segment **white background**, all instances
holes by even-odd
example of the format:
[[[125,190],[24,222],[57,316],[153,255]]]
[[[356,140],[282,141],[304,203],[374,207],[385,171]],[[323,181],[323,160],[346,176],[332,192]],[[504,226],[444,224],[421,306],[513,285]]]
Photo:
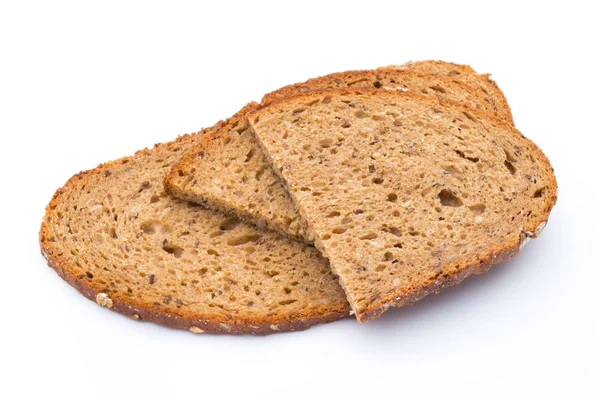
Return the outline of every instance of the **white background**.
[[[592,9],[593,2],[510,2],[412,1],[339,3],[300,1],[265,4],[257,0],[236,4],[224,2],[126,2],[0,1],[1,268],[0,389],[1,399],[276,398],[535,398],[598,399],[600,316],[598,296],[599,164],[597,146],[600,110],[598,12]],[[560,195],[545,232],[516,259],[408,308],[391,310],[380,319],[361,325],[350,319],[298,332],[265,337],[197,335],[130,320],[87,301],[53,272],[39,253],[37,234],[45,206],[54,191],[74,173],[205,126],[231,115],[247,102],[286,84],[335,71],[369,68],[431,58],[470,64],[479,72],[491,72],[509,99],[517,127],[542,148],[555,167]]]

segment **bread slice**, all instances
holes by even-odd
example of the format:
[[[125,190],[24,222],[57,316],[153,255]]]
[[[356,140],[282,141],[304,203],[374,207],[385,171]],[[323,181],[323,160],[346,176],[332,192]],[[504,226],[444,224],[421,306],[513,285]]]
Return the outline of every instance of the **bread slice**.
[[[283,99],[254,112],[248,119],[269,161],[284,181],[303,218],[308,222],[317,246],[330,261],[332,269],[337,273],[359,321],[375,318],[391,306],[402,306],[460,281],[470,274],[486,271],[490,266],[514,256],[527,241],[540,233],[556,200],[556,182],[550,162],[536,146],[510,125],[483,112],[449,100],[441,100],[412,93],[375,90],[337,90],[332,89]]]
[[[433,74],[437,76],[444,76],[467,84],[476,90],[478,94],[484,97],[485,101],[495,109],[500,118],[514,125],[511,109],[504,94],[495,81],[490,78],[490,74],[479,74],[467,65],[463,65],[437,60],[427,60],[423,61],[408,62],[400,66],[392,66],[387,68],[406,70],[419,71]]]
[[[194,332],[256,333],[261,334],[303,329],[320,322],[328,322],[348,316],[350,309],[343,292],[325,260],[317,250],[302,243],[288,240],[270,231],[259,230],[236,219],[169,197],[164,193],[162,179],[173,163],[200,138],[195,135],[187,135],[175,140],[75,175],[56,193],[47,207],[40,233],[42,253],[61,277],[85,296],[101,305],[128,316]]]
[[[175,165],[165,181],[168,191],[176,197],[204,205],[208,207],[233,214],[260,227],[267,227],[290,236],[309,242],[313,240],[299,216],[291,199],[266,160],[246,124],[242,122],[231,131],[222,129],[209,137],[187,154]],[[438,97],[460,101],[497,115],[506,114],[506,110],[495,108],[467,84],[447,77],[390,68],[373,71],[350,71],[332,74],[297,84],[284,87],[265,96],[261,103],[266,104],[291,95],[311,90],[335,87],[371,87],[387,90],[411,91],[433,93]]]

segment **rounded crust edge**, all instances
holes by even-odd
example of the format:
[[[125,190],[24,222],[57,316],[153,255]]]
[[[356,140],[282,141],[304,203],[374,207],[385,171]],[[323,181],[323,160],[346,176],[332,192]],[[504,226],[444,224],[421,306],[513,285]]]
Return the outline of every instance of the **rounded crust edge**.
[[[293,96],[300,93],[306,93],[316,90],[326,90],[327,88],[350,89],[368,89],[370,86],[359,85],[355,86],[341,87],[331,86],[330,82],[351,78],[360,79],[371,79],[377,77],[401,79],[405,77],[411,79],[423,79],[423,81],[433,78],[444,81],[448,84],[454,84],[460,86],[463,91],[485,103],[485,98],[479,94],[475,88],[463,81],[458,81],[443,75],[436,74],[432,72],[417,71],[409,69],[405,69],[395,66],[390,66],[369,70],[352,70],[334,73],[310,79],[304,82],[300,82],[288,85],[264,95],[261,101],[261,105],[267,105],[285,97]],[[488,112],[514,125],[508,104],[499,88],[495,85],[496,88],[500,93],[503,100],[501,105],[506,109],[500,109],[490,103],[494,111],[489,110]],[[479,76],[481,80],[492,81],[485,76],[478,74],[471,70],[471,74]],[[440,97],[430,94],[428,95],[434,97]]]
[[[422,286],[414,292],[410,293],[403,293],[396,291],[381,298],[371,304],[364,310],[357,313],[357,320],[362,323],[376,318],[385,312],[390,306],[397,307],[410,305],[432,293],[439,293],[445,288],[459,284],[468,277],[473,274],[481,274],[487,272],[493,265],[501,263],[514,257],[524,248],[524,243],[535,236],[529,236],[527,231],[521,230],[517,236],[517,240],[511,241],[511,245],[501,248],[495,249],[484,258],[479,258],[478,262],[466,264],[455,270],[455,272],[444,275],[443,279],[437,279],[433,281],[428,285]],[[539,225],[545,224],[547,219],[542,221]]]
[[[401,65],[392,65],[381,68],[404,69],[408,68],[410,71],[413,66],[420,65],[441,65],[459,69],[469,75],[478,77],[483,85],[496,92],[497,98],[501,105],[495,104],[498,111],[498,115],[502,117],[503,120],[514,126],[514,121],[511,108],[505,95],[496,82],[490,78],[491,74],[487,73],[482,74],[475,71],[470,65],[453,63],[441,60],[424,60],[420,61],[409,61]]]

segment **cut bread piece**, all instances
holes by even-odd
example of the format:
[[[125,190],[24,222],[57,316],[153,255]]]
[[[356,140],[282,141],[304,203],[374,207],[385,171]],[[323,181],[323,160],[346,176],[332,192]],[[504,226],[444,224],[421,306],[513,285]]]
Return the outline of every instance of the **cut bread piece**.
[[[242,121],[230,130],[222,129],[210,136],[181,159],[166,178],[165,184],[170,193],[177,197],[236,215],[245,220],[309,242],[313,240],[299,216],[291,199],[270,167],[246,124]],[[297,84],[284,87],[265,96],[261,103],[266,104],[300,92],[333,87],[373,87],[381,90],[426,92],[433,93],[438,97],[452,99],[500,115],[502,110],[496,109],[467,84],[447,77],[390,68],[374,71],[350,71],[332,74]]]
[[[332,89],[285,98],[249,115],[250,123],[269,161],[285,183],[297,206],[313,233],[315,244],[330,261],[331,267],[338,275],[359,321],[366,321],[379,315],[389,307],[412,303],[430,293],[459,282],[470,274],[487,271],[489,266],[514,256],[529,239],[537,236],[545,224],[556,198],[556,182],[551,165],[540,149],[510,125],[488,114],[448,100],[439,100],[409,92],[401,93],[377,90],[339,90]]]
[[[251,333],[262,334],[303,329],[320,322],[328,322],[348,316],[350,309],[336,276],[331,273],[328,263],[316,249],[300,242],[288,240],[273,232],[258,229],[233,218],[169,197],[164,193],[162,179],[173,163],[199,139],[189,134],[172,142],[137,152],[134,156],[110,162],[74,176],[56,193],[47,207],[40,233],[42,253],[61,277],[87,297],[101,305],[133,318],[198,332]]]
[[[312,239],[301,220],[289,195],[282,185],[278,176],[274,173],[252,134],[249,130],[246,119],[240,119],[236,125],[216,129],[188,152],[175,164],[164,180],[165,190],[174,197],[195,203],[229,214],[253,224],[261,229],[266,227],[295,239],[312,243]]]
[[[437,60],[420,61],[408,62],[400,66],[384,67],[387,68],[417,71],[435,74],[433,75],[442,76],[466,83],[476,90],[496,111],[497,115],[502,119],[514,125],[512,113],[507,100],[504,94],[495,81],[490,78],[490,74],[480,74],[473,70],[470,66]]]

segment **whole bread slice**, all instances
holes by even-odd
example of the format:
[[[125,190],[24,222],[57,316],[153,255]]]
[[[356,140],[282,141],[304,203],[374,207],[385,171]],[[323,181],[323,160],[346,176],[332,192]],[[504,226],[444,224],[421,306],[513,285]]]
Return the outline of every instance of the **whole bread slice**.
[[[313,239],[299,216],[292,200],[271,168],[245,123],[241,121],[233,130],[222,129],[209,136],[200,144],[182,157],[181,161],[175,165],[165,180],[166,189],[174,196],[231,214],[262,227],[267,227],[292,237],[304,240],[310,243]],[[370,87],[382,90],[426,92],[442,98],[446,98],[466,103],[475,108],[480,108],[496,115],[506,114],[506,110],[496,109],[466,83],[448,77],[391,68],[384,68],[379,70],[353,71],[332,74],[285,87],[264,96],[262,105],[302,92],[333,87]]]
[[[508,122],[512,125],[514,125],[512,113],[507,100],[504,94],[495,81],[490,78],[490,74],[480,74],[473,70],[470,66],[452,63],[439,60],[427,60],[425,61],[411,61],[399,66],[385,67],[387,68],[417,71],[431,73],[438,76],[444,76],[468,84],[478,92],[485,100],[489,104],[495,109],[499,118]]]
[[[46,210],[40,233],[42,253],[61,277],[85,296],[101,305],[128,316],[194,332],[255,333],[262,334],[303,329],[317,323],[333,321],[349,315],[350,309],[343,292],[325,260],[316,249],[299,242],[288,240],[272,232],[258,229],[233,218],[172,198],[164,193],[162,179],[173,163],[197,141],[202,134],[188,135],[171,142],[140,151],[133,156],[106,163],[92,170],[77,174],[55,193]]]
[[[338,275],[359,321],[366,321],[379,315],[389,307],[411,303],[428,294],[460,281],[470,274],[486,271],[492,265],[514,256],[529,239],[537,236],[545,225],[556,198],[557,186],[551,165],[540,149],[509,124],[483,112],[449,100],[441,100],[412,93],[375,90],[339,90],[331,89],[282,99],[253,113],[249,121],[269,161],[285,183],[303,218],[308,222],[317,246],[330,261],[331,267]]]

